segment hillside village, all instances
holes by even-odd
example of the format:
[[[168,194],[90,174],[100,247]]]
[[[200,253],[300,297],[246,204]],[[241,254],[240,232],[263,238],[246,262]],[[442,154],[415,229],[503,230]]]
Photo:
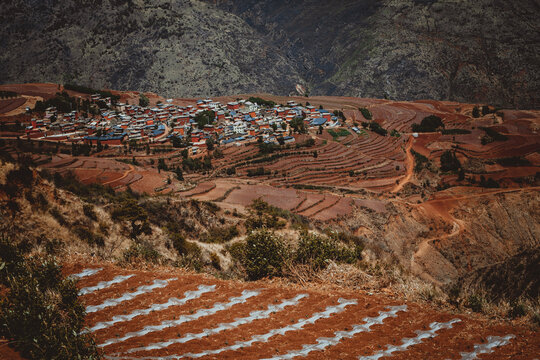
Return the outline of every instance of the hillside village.
[[[342,119],[327,110],[290,101],[285,105],[279,105],[256,98],[251,101],[242,99],[224,104],[210,99],[198,100],[194,105],[180,106],[172,104],[170,99],[164,103],[159,102],[153,107],[120,103],[112,104],[110,98],[101,98],[97,95],[92,95],[92,101],[108,104],[109,109],[102,109],[97,116],[84,116],[83,112],[72,111],[68,113],[61,113],[54,107],[49,107],[42,118],[33,118],[30,125],[26,128],[26,136],[30,139],[77,143],[96,144],[117,146],[127,142],[133,142],[157,144],[169,144],[191,147],[193,154],[200,153],[210,142],[225,145],[237,145],[259,141],[278,144],[293,143],[295,140],[292,134],[306,128],[340,127]],[[256,103],[257,99],[264,104]]]

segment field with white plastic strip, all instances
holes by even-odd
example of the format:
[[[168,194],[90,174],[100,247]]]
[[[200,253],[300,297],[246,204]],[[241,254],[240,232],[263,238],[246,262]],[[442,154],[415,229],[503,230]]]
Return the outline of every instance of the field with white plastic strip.
[[[423,304],[404,303],[388,297],[348,291],[327,291],[279,286],[263,281],[248,283],[220,280],[207,276],[184,273],[132,271],[107,265],[97,266],[75,264],[65,266],[66,274],[78,279],[81,299],[87,310],[87,327],[85,331],[94,334],[98,345],[107,359],[188,359],[192,358],[217,359],[379,359],[383,358],[402,359],[530,359],[540,354],[540,334],[530,329],[477,318],[438,311]]]

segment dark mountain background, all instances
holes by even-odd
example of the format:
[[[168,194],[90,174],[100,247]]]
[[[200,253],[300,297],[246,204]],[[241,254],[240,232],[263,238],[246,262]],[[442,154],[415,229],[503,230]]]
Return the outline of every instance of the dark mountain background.
[[[351,0],[336,1],[320,0],[228,0],[224,1],[162,0],[147,2],[140,0],[4,0],[0,8],[0,82],[75,82],[83,85],[128,90],[152,91],[168,96],[213,96],[240,93],[265,92],[284,94],[293,93],[296,83],[306,86],[312,95],[333,95],[373,97],[407,100],[427,98],[486,103],[508,107],[540,108],[540,2],[536,0],[507,1],[497,0],[403,0],[399,1]]]

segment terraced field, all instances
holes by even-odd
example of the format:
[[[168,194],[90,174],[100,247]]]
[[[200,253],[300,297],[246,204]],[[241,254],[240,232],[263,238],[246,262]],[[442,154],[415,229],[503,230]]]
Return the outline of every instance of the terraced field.
[[[98,183],[109,186],[116,190],[125,190],[128,186],[137,192],[150,194],[156,192],[164,193],[172,191],[175,185],[167,184],[167,179],[169,175],[165,173],[160,173],[140,167],[113,160],[90,157],[74,157],[59,154],[51,157],[43,158],[39,156],[34,159],[42,164],[39,165],[45,169],[63,174],[71,172],[76,175],[79,180],[84,183]]]
[[[87,311],[87,331],[95,335],[98,345],[108,359],[174,359],[189,358],[224,359],[378,359],[391,356],[400,359],[530,359],[540,353],[538,334],[520,326],[511,326],[468,316],[442,312],[421,304],[402,302],[387,296],[373,295],[362,292],[294,288],[281,286],[266,282],[241,283],[181,272],[163,271],[150,272],[123,270],[107,264],[78,264],[65,265],[65,273],[79,279],[80,294]]]

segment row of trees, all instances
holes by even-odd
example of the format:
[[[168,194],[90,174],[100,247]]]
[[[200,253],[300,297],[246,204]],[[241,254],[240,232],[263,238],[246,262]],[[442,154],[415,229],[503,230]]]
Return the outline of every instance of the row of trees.
[[[18,96],[19,95],[15,92],[11,91],[0,91],[0,99],[5,99],[14,98]]]

